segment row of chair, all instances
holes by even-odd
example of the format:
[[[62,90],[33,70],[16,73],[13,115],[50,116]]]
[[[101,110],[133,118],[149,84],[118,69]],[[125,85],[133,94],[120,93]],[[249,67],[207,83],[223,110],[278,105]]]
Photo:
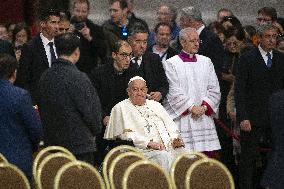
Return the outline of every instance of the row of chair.
[[[173,163],[171,168],[170,175],[159,166],[154,163],[150,164],[139,150],[135,148],[127,146],[119,146],[119,147],[112,149],[107,155],[103,163],[103,174],[107,188],[108,189],[112,189],[151,188],[160,189],[158,188],[189,189],[235,189],[233,178],[230,172],[223,164],[216,160],[208,158],[206,155],[197,152],[185,153],[177,157]]]
[[[177,157],[173,164],[169,174],[158,165],[148,160],[138,149],[126,145],[122,145],[111,150],[107,155],[103,163],[103,178],[100,174],[93,166],[81,161],[77,161],[73,154],[65,148],[56,146],[52,146],[42,149],[36,156],[33,165],[33,175],[35,188],[42,189],[74,189],[104,188],[111,189],[138,189],[142,188],[167,189],[204,189],[234,189],[234,184],[232,176],[228,170],[224,165],[217,161],[209,158],[205,155],[201,153],[184,153]],[[0,156],[0,165],[8,164],[4,157]],[[2,178],[0,172],[0,180]],[[1,163],[2,158],[4,163]],[[24,180],[27,181],[26,177]]]

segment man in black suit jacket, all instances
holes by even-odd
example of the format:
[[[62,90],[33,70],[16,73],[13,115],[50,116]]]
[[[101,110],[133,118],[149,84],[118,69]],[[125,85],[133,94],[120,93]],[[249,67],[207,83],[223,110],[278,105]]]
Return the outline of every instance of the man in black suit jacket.
[[[96,137],[98,152],[100,159],[100,163],[104,158],[107,151],[106,149],[108,145],[110,148],[115,145],[115,144],[103,139],[105,128],[109,121],[111,110],[117,103],[128,98],[127,91],[126,91],[131,74],[129,69],[130,62],[132,55],[132,48],[126,41],[120,40],[115,44],[112,54],[112,60],[111,60],[102,66],[95,69],[91,72],[90,77],[94,85],[98,92],[102,107],[102,121],[104,126],[101,133]]]
[[[200,11],[194,7],[186,7],[181,10],[180,25],[182,29],[189,27],[194,28],[196,29],[199,35],[200,40],[200,44],[198,54],[200,54],[209,57],[214,65],[215,71],[219,80],[221,77],[221,69],[223,64],[224,50],[222,43],[218,36],[212,32],[207,28],[205,26],[202,19],[202,15]],[[180,51],[182,48],[180,44],[179,39],[177,39],[177,42],[173,44],[173,46],[176,50]]]
[[[270,119],[268,111],[268,105],[270,94],[284,88],[284,55],[274,49],[276,45],[277,30],[272,24],[264,24],[259,26],[258,33],[260,41],[259,46],[244,54],[240,58],[240,60],[237,66],[237,70],[235,87],[235,97],[237,114],[237,118],[240,124],[241,132],[241,146],[240,169],[240,189],[249,189],[254,188],[253,178],[256,181],[255,186],[259,185],[259,177],[257,180],[253,175],[255,170],[257,157],[259,156],[259,152],[257,149],[262,145],[271,146],[271,132]],[[262,158],[265,167],[266,156]]]
[[[95,24],[90,20],[88,18],[89,13],[90,9],[90,5],[89,0],[73,0],[72,15],[71,22],[75,28],[75,32],[80,38],[81,45],[80,47],[81,53],[80,58],[76,65],[78,69],[88,74],[89,74],[91,70],[95,67],[97,67],[99,63],[105,62],[107,49],[105,37],[102,27]]]
[[[159,55],[150,52],[146,52],[147,46],[148,34],[148,30],[142,24],[138,24],[130,28],[128,41],[132,48],[133,54],[132,62],[130,65],[130,69],[133,75],[138,75],[142,77],[146,80],[149,94],[149,99],[157,101],[161,101],[165,97],[169,90],[169,86],[162,63],[161,63]]]
[[[284,90],[280,90],[282,91],[276,93],[271,96],[269,106],[270,104],[270,115],[272,134],[273,146],[273,150],[271,155],[268,161],[268,164],[266,169],[261,183],[263,187],[268,187],[272,189],[280,189],[284,188],[284,131],[283,127],[284,123]]]
[[[155,40],[155,44],[154,45],[149,47],[147,51],[152,52],[159,55],[163,63],[168,59],[178,54],[178,52],[170,46],[171,37],[171,33],[172,33],[170,24],[166,23],[158,23],[155,27],[154,29],[156,38]]]
[[[57,33],[59,26],[60,17],[59,16],[59,12],[52,10],[45,10],[40,17],[40,22],[41,32],[37,35],[33,39],[23,46],[21,57],[19,61],[20,66],[18,70],[18,76],[15,85],[23,88],[27,90],[31,93],[32,99],[34,104],[38,104],[38,82],[43,72],[50,67],[52,63],[57,57],[55,50],[54,39]]]
[[[52,67],[44,72],[39,82],[40,101],[39,106],[44,129],[44,142],[46,146],[53,145],[57,145],[65,147],[71,151],[75,155],[77,159],[85,161],[94,165],[96,147],[94,135],[100,133],[101,127],[101,108],[99,99],[95,89],[86,74],[78,70],[75,65],[79,58],[80,54],[79,46],[81,41],[79,39],[75,34],[67,33],[59,36],[55,41],[57,48],[58,60],[54,62]]]

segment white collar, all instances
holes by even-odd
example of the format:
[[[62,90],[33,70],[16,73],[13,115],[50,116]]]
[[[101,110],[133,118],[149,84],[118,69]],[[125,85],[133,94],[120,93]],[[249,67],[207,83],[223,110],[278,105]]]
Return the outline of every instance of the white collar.
[[[44,46],[47,46],[49,42],[53,42],[54,44],[54,37],[51,41],[45,37],[41,32],[40,35],[40,36],[42,40]]]
[[[197,29],[198,36],[199,35],[200,35],[203,30],[205,27],[205,25],[203,23],[202,26]]]
[[[267,53],[270,53],[271,55],[271,59],[273,55],[272,50],[269,52],[264,51],[262,47],[259,45],[258,44],[258,48],[260,52],[263,57],[266,57]]]

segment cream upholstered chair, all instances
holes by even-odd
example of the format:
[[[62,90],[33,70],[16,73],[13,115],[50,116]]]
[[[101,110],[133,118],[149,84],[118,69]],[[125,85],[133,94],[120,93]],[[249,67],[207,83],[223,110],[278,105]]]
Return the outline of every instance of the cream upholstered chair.
[[[41,150],[39,152],[36,156],[33,162],[33,171],[32,169],[34,181],[36,181],[36,177],[39,165],[44,158],[48,155],[53,153],[60,152],[67,154],[68,154],[74,157],[72,153],[68,150],[65,148],[61,146],[49,146],[45,148],[44,148]]]
[[[22,171],[14,165],[7,163],[2,163],[4,162],[0,163],[0,188],[3,189],[30,189],[30,185],[28,180]]]
[[[209,189],[207,188],[214,189],[235,189],[233,178],[231,174],[227,168],[220,162],[214,159],[206,158],[194,162],[188,170],[186,174],[185,182],[186,184],[186,189]]]
[[[122,186],[123,184],[123,189],[145,189],[145,188],[149,189],[153,188],[154,189],[171,189],[172,187],[172,183],[169,174],[157,164],[148,160],[141,160],[134,163],[128,167],[123,177]]]
[[[3,154],[0,153],[0,163],[8,163],[8,161]]]
[[[39,189],[53,189],[55,177],[59,169],[64,165],[68,163],[76,160],[76,158],[72,155],[59,152],[56,153],[52,154],[50,154],[44,158],[40,164],[39,167],[36,178],[36,183]]]
[[[185,187],[185,179],[187,171],[192,164],[196,161],[207,157],[205,154],[197,152],[187,152],[189,153],[185,153],[181,154],[176,158],[171,167],[170,174],[173,182],[174,188],[179,189],[184,189]]]
[[[59,169],[55,178],[54,187],[54,189],[105,189],[105,183],[104,185],[103,179],[99,172],[91,165],[87,163],[80,161],[74,161],[64,165],[63,167]]]
[[[119,146],[118,146],[109,151],[104,159],[103,164],[103,175],[106,185],[107,189],[110,189],[109,176],[110,175],[108,175],[111,162],[113,161],[115,157],[116,157],[120,154],[131,151],[139,153],[142,153],[136,148],[131,146],[125,145],[121,145]]]
[[[137,161],[141,160],[145,160],[145,156],[143,154],[135,152],[127,152],[117,156],[111,163],[109,171],[109,177],[110,187],[113,189],[122,189],[122,182],[123,176],[127,168],[132,164]]]

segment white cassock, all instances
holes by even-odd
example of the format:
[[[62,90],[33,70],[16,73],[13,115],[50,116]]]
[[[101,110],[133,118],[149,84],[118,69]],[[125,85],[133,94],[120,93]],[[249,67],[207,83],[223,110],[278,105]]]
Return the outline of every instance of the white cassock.
[[[172,149],[171,143],[174,138],[180,138],[178,128],[160,103],[152,100],[146,100],[146,104],[142,106],[133,105],[129,99],[127,99],[122,101],[114,106],[111,112],[110,119],[105,132],[104,138],[108,140],[113,140],[117,138],[124,140],[132,140],[135,146],[141,150],[145,155],[145,156],[161,165],[161,166],[167,170],[169,170],[172,162],[178,153],[184,152],[182,148],[178,149]],[[147,149],[147,144],[151,141],[165,144],[166,150],[161,151],[157,150],[153,150]]]
[[[185,62],[177,55],[169,59],[163,64],[169,84],[169,92],[164,101],[164,106],[166,110],[170,115],[179,128],[181,136],[185,144],[185,148],[191,151],[195,151],[200,152],[217,150],[221,148],[212,116],[216,115],[218,112],[218,108],[221,96],[218,79],[215,73],[214,67],[210,59],[204,56],[196,54],[197,62]],[[210,116],[204,115],[195,121],[191,116],[190,110],[195,105],[201,105],[203,101],[208,102],[214,113]],[[183,116],[182,113],[189,109],[189,114]]]

